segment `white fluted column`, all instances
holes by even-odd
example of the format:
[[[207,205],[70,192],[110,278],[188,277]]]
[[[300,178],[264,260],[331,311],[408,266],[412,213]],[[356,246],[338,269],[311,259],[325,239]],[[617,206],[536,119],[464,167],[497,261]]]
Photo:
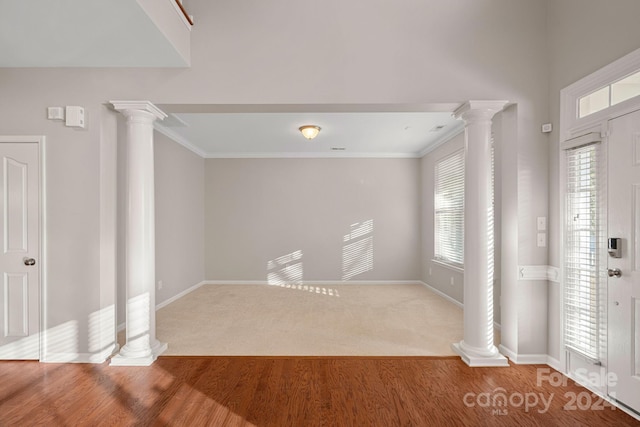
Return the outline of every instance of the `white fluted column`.
[[[114,108],[126,117],[126,141],[127,163],[125,236],[126,242],[125,266],[126,288],[126,342],[118,354],[111,359],[111,365],[122,366],[148,366],[167,348],[167,344],[158,342],[155,335],[155,220],[153,124],[155,120],[165,118],[166,114],[148,101],[112,101]]]
[[[464,210],[464,333],[463,340],[459,343],[452,344],[452,349],[470,366],[509,366],[506,358],[500,354],[494,344],[493,305],[493,273],[494,261],[493,234],[494,228],[493,217],[491,170],[491,126],[493,116],[503,108],[507,101],[469,101],[456,110],[454,114],[465,122],[465,187]]]

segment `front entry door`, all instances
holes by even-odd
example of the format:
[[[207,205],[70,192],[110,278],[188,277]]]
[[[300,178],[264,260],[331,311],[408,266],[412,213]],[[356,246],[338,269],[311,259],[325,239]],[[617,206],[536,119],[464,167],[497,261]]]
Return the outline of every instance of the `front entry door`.
[[[39,147],[37,143],[0,142],[0,244],[2,248],[0,252],[0,275],[1,280],[0,299],[0,359],[39,359],[40,354],[39,345],[39,262]]]
[[[621,239],[621,258],[608,257],[608,269],[609,277],[607,281],[608,297],[608,392],[610,396],[636,411],[640,412],[640,110],[609,121],[608,158],[608,237]]]

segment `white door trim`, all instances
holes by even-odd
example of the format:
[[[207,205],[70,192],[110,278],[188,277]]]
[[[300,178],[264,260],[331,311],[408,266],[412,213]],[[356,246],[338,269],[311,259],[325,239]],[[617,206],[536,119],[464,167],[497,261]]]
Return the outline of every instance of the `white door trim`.
[[[0,135],[0,143],[37,143],[39,151],[39,163],[38,167],[40,176],[39,189],[39,248],[38,260],[39,264],[39,324],[40,328],[39,357],[39,361],[43,360],[44,351],[46,343],[46,279],[47,275],[46,260],[46,252],[44,248],[46,247],[46,202],[45,155],[46,137],[42,135]]]

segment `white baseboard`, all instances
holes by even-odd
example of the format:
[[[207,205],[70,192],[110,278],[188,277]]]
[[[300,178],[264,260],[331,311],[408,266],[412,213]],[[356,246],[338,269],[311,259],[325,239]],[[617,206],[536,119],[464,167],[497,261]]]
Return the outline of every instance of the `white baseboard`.
[[[462,309],[463,309],[463,304],[450,296],[442,292],[426,283],[426,282],[421,281],[418,283],[420,283],[426,287],[431,291],[441,297],[457,306]]]
[[[499,350],[501,354],[502,354],[511,360],[513,360],[515,357],[516,359],[516,353],[511,350],[503,345],[501,343],[498,347]]]
[[[203,281],[183,291],[164,301],[156,305],[156,310],[158,310],[166,306],[175,301],[192,292],[208,282],[204,281]]]
[[[563,371],[561,361],[550,356],[547,356],[547,360],[546,364],[548,365],[552,368],[562,373]]]
[[[268,285],[268,282],[265,280],[206,280],[201,283],[207,285]]]
[[[549,355],[543,354],[519,354],[501,344],[499,348],[500,353],[509,358],[509,360],[516,364],[548,364]]]
[[[111,344],[109,347],[102,351],[97,353],[47,353],[40,361],[44,363],[86,363],[99,364],[104,362],[116,352],[118,348],[117,344]]]

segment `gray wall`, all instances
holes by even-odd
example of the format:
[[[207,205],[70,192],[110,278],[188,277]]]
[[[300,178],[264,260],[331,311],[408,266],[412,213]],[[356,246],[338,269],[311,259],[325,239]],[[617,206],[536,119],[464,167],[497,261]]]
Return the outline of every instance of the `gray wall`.
[[[415,159],[207,159],[206,164],[205,209],[206,279],[211,280],[268,280],[269,273],[275,273],[278,277],[299,280],[418,280],[420,260],[419,215],[419,161]],[[301,250],[302,258],[289,261],[289,265],[302,264],[302,276],[297,269],[287,275],[284,264],[269,268],[268,262]],[[369,263],[367,244],[359,241],[370,238],[373,243],[373,263]],[[360,225],[365,234],[357,236]],[[352,238],[345,242],[345,236],[352,234]]]
[[[205,181],[204,172],[205,160],[159,133],[154,132],[155,154],[156,256],[156,281],[163,281],[163,288],[156,291],[156,303],[158,304],[195,285],[204,280],[204,186]]]
[[[636,0],[556,0],[548,3],[549,67],[550,118],[554,125],[554,132],[550,135],[549,166],[549,201],[550,207],[549,230],[549,264],[557,267],[561,266],[560,237],[559,146],[560,94],[561,89],[592,73],[640,47],[640,27],[637,23],[637,19],[640,14],[640,3]],[[559,284],[550,283],[549,288],[549,343],[548,353],[558,360],[561,353],[560,349]]]

